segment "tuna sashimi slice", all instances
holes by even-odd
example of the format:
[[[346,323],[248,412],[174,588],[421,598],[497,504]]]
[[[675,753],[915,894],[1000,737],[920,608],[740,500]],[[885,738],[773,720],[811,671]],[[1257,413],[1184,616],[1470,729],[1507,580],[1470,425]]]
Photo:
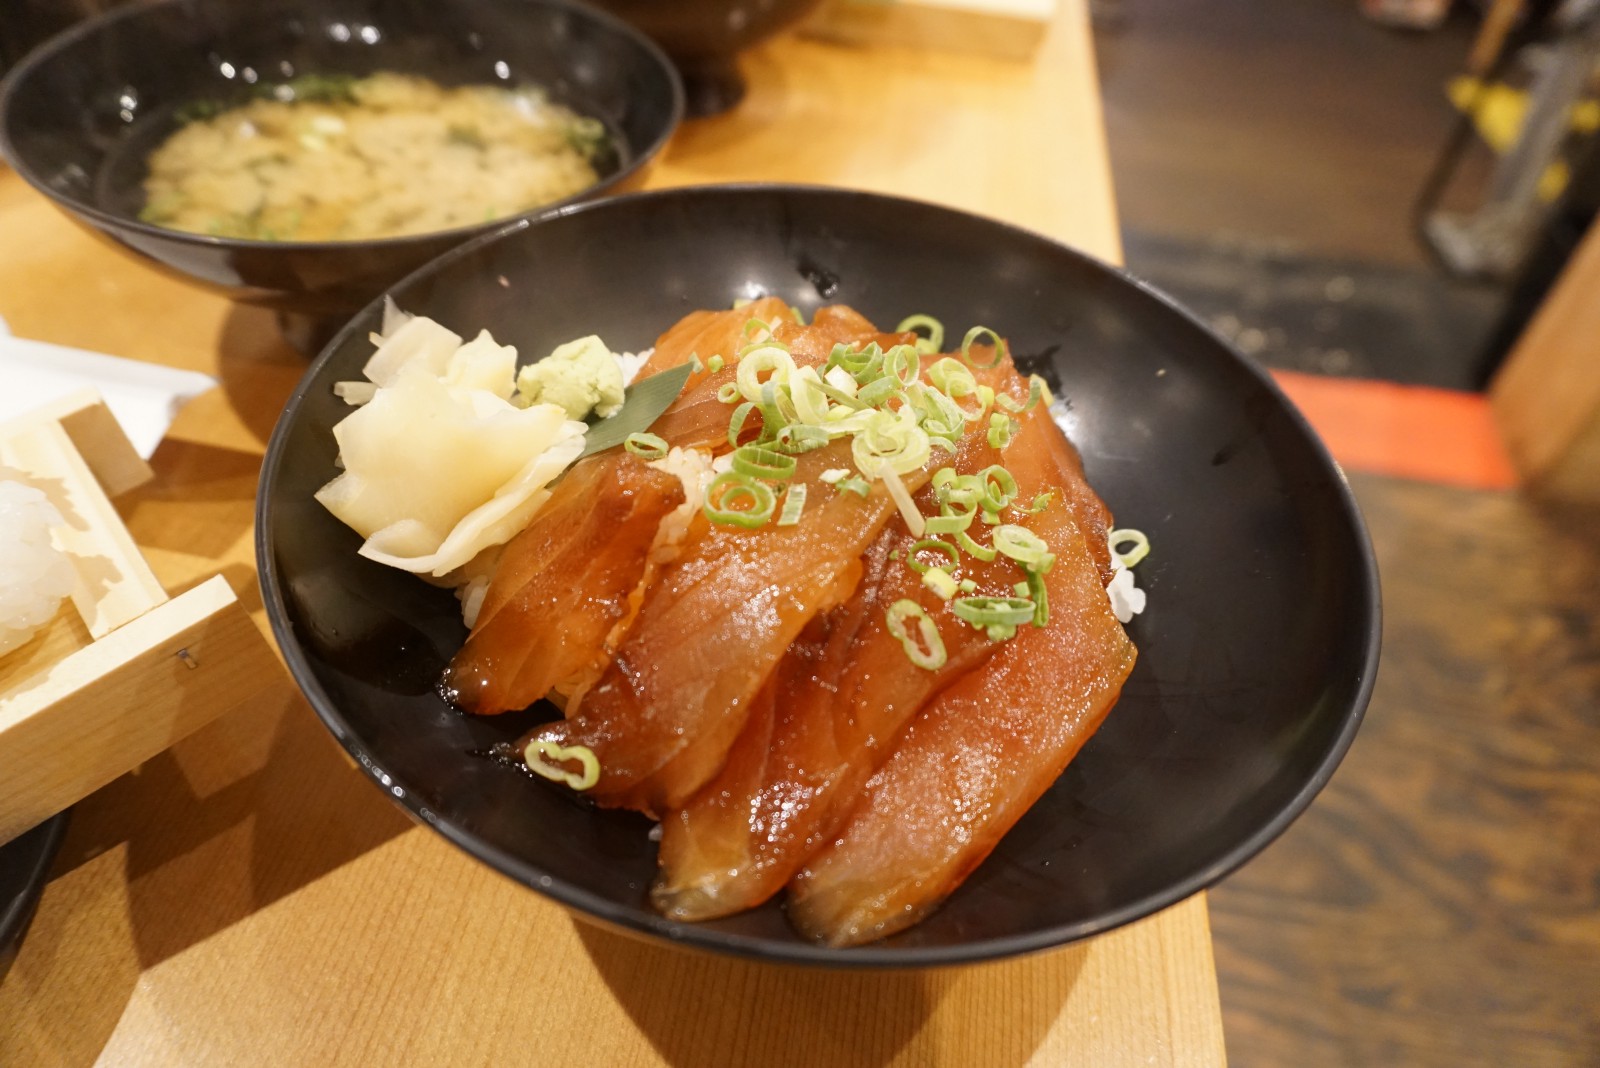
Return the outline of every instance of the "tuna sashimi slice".
[[[611,665],[561,722],[540,729],[538,737],[564,745],[586,745],[600,759],[600,780],[587,794],[603,806],[635,808],[655,815],[680,807],[721,768],[748,715],[750,703],[792,641],[816,614],[848,599],[860,577],[860,556],[881,531],[895,507],[880,482],[864,498],[835,489],[818,478],[827,469],[850,465],[848,440],[799,456],[794,481],[807,484],[809,494],[803,521],[790,527],[771,523],[754,530],[712,524],[699,517],[680,557],[661,571]],[[928,478],[926,470],[903,477],[913,492]]]
[[[610,651],[603,641],[636,609],[640,582],[647,578],[646,555],[660,519],[684,499],[672,476],[652,471],[620,450],[585,460],[558,483],[551,500],[501,555],[471,638],[455,659],[443,682],[446,694],[468,711],[485,714],[525,707],[554,688],[569,690],[592,680],[596,661]],[[788,305],[773,297],[731,311],[691,313],[663,334],[645,374],[684,362],[693,354],[725,354],[727,368],[715,374],[705,370],[694,376],[654,428],[676,446],[724,448],[732,406],[715,399],[718,387],[733,377],[737,352],[747,341],[745,327],[753,317],[769,323],[801,364],[822,363],[837,342],[893,344],[911,335],[880,334],[867,319],[842,306],[821,309],[810,327],[797,324]],[[497,622],[494,618],[508,605],[513,612]]]
[[[741,348],[747,343],[746,326],[754,318],[768,323],[793,322],[793,312],[785,302],[775,297],[765,297],[739,307],[717,311],[701,310],[690,312],[659,336],[649,359],[640,370],[639,378],[678,366],[697,356],[704,362],[715,356],[721,356],[727,362],[732,362]]]
[[[1045,580],[1051,612],[1048,627],[1024,626],[981,667],[958,680],[931,702],[905,731],[890,758],[867,783],[864,798],[842,831],[808,861],[790,886],[789,917],[804,934],[830,945],[852,945],[881,938],[916,923],[950,894],[1059,775],[1101,723],[1133,665],[1136,652],[1111,611],[1097,562],[1070,508],[1047,507],[1032,525],[1057,557]],[[1071,498],[1073,455],[1040,409],[1024,418],[1024,430],[1008,452],[1008,461],[1020,485],[1026,469],[1039,462],[1054,465],[1058,489]]]
[[[890,752],[902,729],[933,694],[983,661],[997,648],[985,635],[948,617],[945,604],[922,584],[921,576],[902,562],[915,541],[897,516],[866,557],[864,579],[848,606],[838,611],[827,648],[812,657],[813,671],[797,678],[781,694],[769,723],[752,722],[720,773],[683,808],[664,817],[659,859],[661,870],[651,895],[658,909],[672,918],[687,920],[707,919],[754,907],[781,889],[811,853],[834,833],[859,800],[863,784]],[[931,617],[951,620],[941,625],[948,659],[937,671],[916,666],[886,627],[886,609],[901,598],[918,602]],[[1004,557],[988,564],[969,559],[956,577],[974,579],[983,595],[1009,596],[1021,573]],[[968,434],[953,465],[962,474],[977,472],[1002,458],[981,434]],[[920,512],[938,514],[930,486],[916,496]]]
[[[874,341],[883,348],[912,341],[916,335],[879,333],[872,323],[845,305],[820,308],[810,325],[798,325],[783,302],[768,298],[732,311],[693,313],[663,336],[642,375],[679,365],[698,354],[704,365],[712,352],[723,357],[723,366],[715,372],[707,365],[689,377],[678,397],[651,428],[651,432],[677,447],[725,450],[729,447],[726,437],[733,406],[717,398],[719,389],[736,378],[739,352],[751,339],[744,332],[752,318],[777,324],[770,332],[772,338],[787,347],[796,366],[821,366],[838,343],[862,347]],[[753,435],[759,428],[759,420],[749,420],[746,431]],[[668,353],[658,368],[656,360]]]
[[[450,700],[469,712],[488,714],[523,708],[594,669],[605,654],[606,638],[630,611],[629,600],[645,576],[661,519],[685,501],[681,480],[619,450],[581,462],[563,478],[531,524],[504,547],[472,633],[447,670],[443,687]]]
[[[793,722],[792,709],[796,702],[811,703],[824,680],[841,670],[862,613],[863,599],[860,590],[851,601],[817,617],[791,646],[759,694],[721,772],[697,794],[690,808],[666,815],[661,849],[663,877],[651,891],[658,910],[675,919],[696,920],[730,913],[760,902],[746,888],[757,883],[773,887],[762,898],[781,888],[788,878],[788,872],[769,873],[770,859],[757,853],[751,842],[773,824],[769,814],[748,811],[753,798],[769,796],[774,782],[791,782],[774,770],[774,762],[782,760],[780,736]],[[887,560],[887,535],[867,553],[862,587],[871,585]],[[774,805],[806,804],[805,784],[794,781],[792,791]]]
[[[703,920],[753,907],[780,890],[805,860],[837,831],[859,801],[864,783],[888,756],[905,725],[936,692],[977,665],[998,647],[984,635],[960,622],[923,584],[918,573],[900,563],[885,567],[890,550],[902,559],[915,541],[896,518],[867,560],[865,577],[842,620],[811,675],[788,686],[765,719],[753,718],[722,771],[682,809],[665,816],[653,899],[659,911],[678,920]],[[1091,524],[1102,548],[1110,512],[1085,484],[1075,452],[1046,421],[1033,422],[1029,448],[1043,450],[1017,464],[1018,499],[1004,521],[1031,528],[1041,525],[1029,508],[1039,493],[1064,494],[1081,526]],[[913,665],[885,624],[886,607],[901,599],[916,600],[940,625],[949,659],[933,672]],[[1022,573],[1004,556],[987,564],[966,556],[954,577],[974,580],[979,595],[1010,596]],[[959,474],[972,474],[1006,459],[979,427],[965,438],[952,465]],[[1023,399],[1027,385],[1007,362],[978,372],[979,381]],[[938,512],[929,487],[916,500],[924,515]],[[1042,439],[1047,432],[1055,446],[1047,448]]]

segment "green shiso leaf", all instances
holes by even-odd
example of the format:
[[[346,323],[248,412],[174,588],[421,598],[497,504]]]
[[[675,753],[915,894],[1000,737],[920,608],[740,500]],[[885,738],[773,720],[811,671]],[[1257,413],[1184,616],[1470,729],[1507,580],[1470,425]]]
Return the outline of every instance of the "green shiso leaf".
[[[614,415],[591,424],[585,438],[585,447],[579,458],[622,445],[631,434],[646,432],[679,395],[692,370],[692,364],[685,363],[636,382],[627,388],[622,408]]]

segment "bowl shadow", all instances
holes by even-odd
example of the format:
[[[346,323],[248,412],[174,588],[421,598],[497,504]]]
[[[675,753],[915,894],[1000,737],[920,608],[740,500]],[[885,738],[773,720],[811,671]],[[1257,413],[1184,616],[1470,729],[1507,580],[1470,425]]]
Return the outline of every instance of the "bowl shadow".
[[[616,933],[575,916],[571,921],[590,959],[620,1005],[667,1063],[688,1068],[760,1064],[772,1068],[826,1065],[873,1067],[893,1063],[932,1063],[952,1042],[952,1032],[973,1053],[968,1062],[995,1065],[1027,1064],[1045,1040],[1075,986],[1087,951],[1081,946],[1001,964],[909,971],[846,971],[746,961],[667,946]],[[989,1003],[997,985],[1011,993],[996,1014]]]

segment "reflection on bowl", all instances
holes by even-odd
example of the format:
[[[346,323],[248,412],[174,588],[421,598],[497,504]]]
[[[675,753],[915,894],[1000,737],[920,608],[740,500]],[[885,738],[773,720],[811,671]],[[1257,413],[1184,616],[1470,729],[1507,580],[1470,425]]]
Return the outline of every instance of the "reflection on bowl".
[[[635,186],[682,118],[682,89],[671,63],[653,43],[615,18],[565,0],[457,0],[451,3],[373,0],[273,0],[244,4],[215,0],[162,0],[119,9],[73,28],[34,51],[0,85],[0,151],[22,176],[71,215],[133,251],[188,278],[221,288],[233,298],[279,310],[294,341],[313,350],[336,325],[410,271],[470,237],[505,224],[506,218],[415,236],[368,240],[275,242],[176,232],[140,220],[148,153],[180,125],[185,110],[200,102],[243,100],[267,87],[311,75],[364,76],[383,71],[417,75],[445,85],[541,85],[553,100],[604,124],[609,150],[595,159],[600,183],[554,204],[523,211],[521,217]]]
[[[847,303],[882,324],[919,311],[951,324],[989,323],[1007,335],[1024,370],[1045,375],[1059,401],[1051,412],[1081,450],[1088,477],[1121,523],[1146,529],[1154,546],[1141,575],[1151,607],[1128,626],[1140,655],[1116,708],[1079,756],[945,904],[919,925],[876,945],[828,950],[796,935],[778,902],[698,925],[664,919],[648,902],[657,856],[643,816],[594,807],[485,756],[556,713],[549,706],[475,717],[451,709],[436,691],[441,672],[466,638],[454,595],[357,555],[361,540],[312,497],[337,471],[332,426],[351,411],[332,386],[360,376],[383,310],[375,303],[348,324],[304,377],[274,432],[260,482],[256,531],[263,600],[290,669],[318,714],[375,785],[416,817],[486,864],[606,925],[687,945],[776,961],[909,967],[998,958],[1081,939],[1151,914],[1210,885],[1257,853],[1310,804],[1350,744],[1371,690],[1378,649],[1376,568],[1351,493],[1317,438],[1270,380],[1185,312],[1125,275],[1045,238],[971,215],[889,197],[818,188],[719,186],[634,195],[577,206],[458,248],[396,286],[397,303],[469,336],[482,328],[529,356],[594,332],[617,350],[641,351],[688,311],[771,294],[812,315],[821,304]]]
[[[818,0],[608,0],[593,0],[596,4],[611,11],[638,27],[661,45],[683,74],[690,116],[705,116],[725,111],[737,104],[745,92],[745,82],[737,67],[737,53],[793,25],[819,5]]]

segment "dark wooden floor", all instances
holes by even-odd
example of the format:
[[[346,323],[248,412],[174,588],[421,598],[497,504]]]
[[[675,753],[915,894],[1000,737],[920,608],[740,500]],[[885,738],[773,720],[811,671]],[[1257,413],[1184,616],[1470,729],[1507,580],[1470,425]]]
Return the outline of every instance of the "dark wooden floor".
[[[1549,515],[1518,496],[1355,476],[1383,573],[1386,625],[1382,667],[1367,721],[1331,786],[1285,836],[1212,893],[1211,903],[1229,1056],[1236,1068],[1291,1066],[1600,1066],[1600,516]],[[1363,21],[1354,0],[1105,0],[1115,17],[1098,33],[1110,147],[1125,229],[1164,240],[1232,240],[1333,259],[1421,269],[1427,261],[1410,232],[1411,202],[1450,119],[1442,83],[1459,66],[1474,25],[1468,18],[1433,36],[1396,34]]]
[[[1446,80],[1460,68],[1475,27],[1470,19],[1455,20],[1435,34],[1403,33],[1361,19],[1355,0],[1105,0],[1096,38],[1108,134],[1122,222],[1135,231],[1198,238],[1227,235],[1334,256],[1388,263],[1422,264],[1424,255],[1409,233],[1412,206],[1455,117],[1443,91]]]
[[[1513,496],[1355,477],[1384,578],[1385,638],[1377,688],[1364,726],[1330,787],[1284,837],[1211,895],[1212,912],[1230,1060],[1235,1066],[1600,1066],[1600,570],[1600,517],[1547,517]]]

